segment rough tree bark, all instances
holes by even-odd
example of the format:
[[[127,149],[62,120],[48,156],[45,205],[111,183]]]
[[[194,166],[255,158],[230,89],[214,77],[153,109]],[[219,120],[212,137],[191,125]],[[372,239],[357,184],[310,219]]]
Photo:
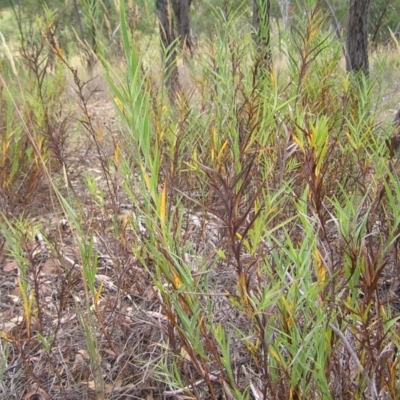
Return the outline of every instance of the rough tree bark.
[[[262,62],[268,70],[272,65],[272,56],[270,40],[270,0],[253,0],[253,26],[255,30],[255,39],[257,51],[257,61]]]
[[[350,0],[348,15],[347,37],[346,44],[346,51],[347,55],[346,60],[346,65],[347,71],[363,72],[367,76],[369,72],[368,47],[368,17],[371,0]]]
[[[159,22],[160,35],[163,48],[164,61],[165,65],[166,83],[170,90],[170,97],[174,99],[181,89],[179,81],[179,76],[177,64],[177,55],[176,46],[173,44],[176,39],[174,29],[174,23],[172,13],[172,6],[170,0],[156,0],[156,11]]]
[[[189,51],[192,56],[193,46],[190,33],[190,6],[193,0],[172,0],[172,4],[174,12],[175,17],[177,22],[177,28],[178,34],[180,38],[180,43],[183,49]]]

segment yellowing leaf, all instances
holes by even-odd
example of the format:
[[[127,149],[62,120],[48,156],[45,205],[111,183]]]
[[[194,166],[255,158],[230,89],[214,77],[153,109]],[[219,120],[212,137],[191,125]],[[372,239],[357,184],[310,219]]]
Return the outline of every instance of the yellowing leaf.
[[[269,352],[272,356],[272,357],[276,359],[280,365],[283,365],[280,355],[272,348],[270,346],[269,351]]]
[[[251,312],[250,307],[249,300],[249,296],[247,290],[247,281],[246,276],[242,272],[238,277],[237,282],[238,288],[240,295],[242,303],[244,306],[247,312]]]
[[[284,307],[285,314],[284,312],[284,314],[285,322],[289,328],[293,326],[294,324],[293,315],[294,305],[293,301],[291,304],[288,303],[286,298],[282,296],[281,300]]]
[[[23,302],[23,307],[25,319],[26,324],[27,336],[30,337],[31,331],[31,314],[34,295],[33,290],[30,294],[29,299],[27,293],[23,287],[22,282],[20,278],[17,279],[17,280],[20,291],[22,296]]]
[[[252,251],[249,241],[248,243],[248,240],[244,239],[242,235],[238,232],[236,232],[236,236],[240,239],[238,240],[242,240],[242,242],[246,248],[249,252],[253,252]]]
[[[183,284],[183,282],[179,275],[174,271],[172,271],[173,278],[173,282],[172,282],[175,289],[179,289]]]
[[[318,28],[314,28],[310,33],[310,40],[314,38],[320,30],[319,27]]]
[[[145,170],[145,168],[143,164],[140,165],[142,171],[145,182],[146,185],[148,190],[150,191],[151,188],[150,183],[150,179]]]
[[[55,46],[54,50],[56,54],[56,56],[60,59],[64,58],[63,57],[63,53],[62,49],[58,46]]]
[[[211,129],[212,142],[211,155],[211,159],[214,161],[216,149],[217,147],[217,140],[216,129],[214,125]]]
[[[198,150],[194,149],[192,157],[195,162],[197,162],[198,158],[197,151]]]
[[[390,374],[391,380],[391,382],[393,377],[394,378],[397,376],[397,366],[399,362],[398,360],[395,360],[391,365],[389,369],[390,370]],[[393,379],[393,381],[397,381],[395,380],[397,379]]]
[[[95,125],[95,129],[96,139],[100,144],[102,142],[103,136],[101,127],[97,125],[96,127]]]
[[[114,151],[114,163],[117,165],[119,165],[120,159],[120,148],[118,144],[116,144]]]
[[[117,103],[118,108],[122,111],[120,112],[124,112],[124,106],[120,99],[117,97],[114,98],[116,105]]]
[[[100,297],[102,292],[103,286],[103,282],[101,282],[99,287],[95,295],[94,300],[94,304],[97,306],[99,302]]]
[[[326,281],[326,269],[324,265],[323,264],[321,256],[318,250],[319,249],[315,249],[314,255],[316,271],[318,277],[321,285],[323,285]]]
[[[166,213],[166,209],[167,189],[167,181],[165,181],[164,184],[161,197],[160,204],[160,209],[159,211],[161,226],[162,231],[164,232],[165,226]]]
[[[292,136],[294,141],[295,141],[295,142],[299,147],[304,154],[305,152],[303,144],[296,135],[293,134]]]
[[[253,342],[251,341],[247,341],[246,340],[245,345],[250,354],[254,355],[257,354],[259,348],[261,343],[259,339],[257,339]]]
[[[1,331],[0,334],[1,339],[6,340],[4,341],[12,342],[14,341],[14,337],[5,331]]]
[[[212,126],[211,131],[212,133],[213,143],[216,144],[216,130],[215,126]]]
[[[218,162],[220,162],[221,156],[222,156],[224,151],[228,144],[228,140],[226,140],[222,146],[218,153]]]
[[[271,86],[274,87],[275,85],[275,79],[273,71],[271,71],[270,74],[270,78]]]

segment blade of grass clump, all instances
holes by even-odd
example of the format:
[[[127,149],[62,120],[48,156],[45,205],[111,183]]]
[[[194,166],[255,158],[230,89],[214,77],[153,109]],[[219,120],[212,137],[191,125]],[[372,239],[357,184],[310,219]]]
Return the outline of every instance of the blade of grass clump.
[[[120,2],[120,14],[121,32],[123,40],[123,45],[127,67],[122,80],[119,75],[106,60],[105,56],[100,57],[106,72],[106,77],[114,96],[114,103],[123,123],[127,133],[124,137],[128,146],[127,149],[131,149],[130,155],[135,162],[141,176],[141,182],[144,186],[145,191],[149,193],[151,201],[144,202],[149,209],[153,209],[159,207],[160,203],[158,189],[160,170],[160,165],[162,158],[162,153],[159,147],[159,137],[152,134],[149,94],[146,88],[146,74],[141,70],[142,58],[138,55],[137,50],[131,41],[128,28],[126,22],[126,12],[124,2]]]
[[[30,339],[32,334],[31,327],[31,320],[34,315],[34,309],[33,307],[35,298],[34,294],[34,290],[30,285],[29,269],[30,261],[27,257],[26,251],[23,247],[32,230],[30,227],[29,222],[24,220],[23,216],[22,216],[14,222],[10,221],[0,210],[0,215],[3,219],[0,223],[0,230],[8,245],[9,250],[9,254],[18,266],[18,277],[17,281],[20,294],[22,298],[22,303],[28,338]],[[36,308],[40,307],[40,304],[35,304]],[[33,240],[33,236],[27,240]]]
[[[72,208],[68,202],[54,186],[55,193],[63,207],[65,215],[72,229],[73,234],[78,245],[79,253],[82,269],[82,278],[85,295],[85,300],[82,306],[80,300],[75,299],[75,304],[81,327],[85,337],[85,342],[89,357],[97,399],[105,399],[105,383],[101,366],[101,361],[100,348],[98,340],[98,327],[100,323],[97,318],[100,318],[99,311],[99,304],[103,286],[101,282],[97,289],[96,281],[98,262],[97,253],[94,248],[94,236],[91,235],[88,243],[83,228],[84,224],[81,216]]]

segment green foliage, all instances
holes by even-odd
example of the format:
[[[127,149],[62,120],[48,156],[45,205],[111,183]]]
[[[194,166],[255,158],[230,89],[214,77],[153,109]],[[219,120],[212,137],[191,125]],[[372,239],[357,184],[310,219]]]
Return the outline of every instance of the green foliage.
[[[1,332],[1,359],[10,354],[3,342],[11,345],[27,371],[20,373],[46,386],[29,367],[32,362],[31,352],[44,355],[44,365],[57,369],[61,361],[65,367],[57,382],[79,387],[75,372],[62,353],[70,314],[75,314],[73,349],[79,337],[88,355],[89,374],[82,380],[101,398],[130,393],[139,398],[149,397],[334,399],[346,396],[379,398],[384,393],[398,399],[398,315],[390,296],[395,287],[400,217],[400,182],[397,172],[397,154],[386,146],[394,131],[377,130],[383,73],[376,73],[377,78],[347,75],[342,68],[341,44],[326,30],[327,16],[313,0],[303,14],[293,19],[292,29],[280,38],[283,51],[268,72],[258,70],[251,26],[245,23],[248,7],[226,2],[196,5],[211,13],[217,24],[208,40],[203,37],[193,58],[179,65],[183,89],[171,101],[153,57],[156,50],[146,53],[130,23],[130,2],[121,2],[118,18],[122,59],[112,60],[98,3],[87,2],[85,23],[96,30],[96,49],[115,113],[116,128],[110,132],[94,119],[87,85],[54,43],[41,41],[42,33],[57,17],[51,9],[35,21],[32,44],[21,53],[25,68],[11,58],[2,64],[2,76],[8,90],[2,93],[3,121],[1,134],[3,179],[10,175],[14,184],[7,187],[12,194],[34,167],[49,180],[49,193],[56,198],[72,233],[67,239],[76,259],[64,255],[64,227],[46,237],[49,250],[63,268],[55,292],[55,330],[46,331],[44,301],[40,290],[42,264],[35,264],[31,242],[42,226],[23,217],[13,218],[12,212],[2,215],[0,226],[7,248],[6,256],[17,264],[20,300],[26,328]],[[62,115],[61,101],[69,70],[80,112],[78,126],[88,139],[81,146],[93,145],[83,178],[69,179],[68,159],[60,159],[66,179],[61,184],[54,173],[55,154],[49,125]],[[111,265],[104,262],[104,253],[110,254]],[[44,68],[53,54],[55,64]],[[2,380],[11,379],[2,367]],[[18,147],[26,142],[26,156]],[[209,21],[198,22],[205,31]],[[102,116],[112,112],[101,107]],[[15,90],[21,84],[27,93]],[[26,160],[34,164],[28,171]]]

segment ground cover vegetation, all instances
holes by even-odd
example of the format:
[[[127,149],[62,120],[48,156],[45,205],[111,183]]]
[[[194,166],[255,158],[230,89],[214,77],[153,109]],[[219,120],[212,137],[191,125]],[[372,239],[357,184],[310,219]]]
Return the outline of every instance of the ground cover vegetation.
[[[284,1],[269,4],[253,29],[251,4],[234,1],[192,1],[190,44],[182,45],[179,34],[168,44],[155,14],[164,5],[159,2],[108,1],[29,2],[0,4],[2,16],[0,82],[0,399],[396,399],[400,398],[399,363],[399,249],[400,213],[399,140],[397,125],[392,123],[399,102],[400,49],[394,14],[399,2],[382,0],[371,5],[369,25],[369,72],[347,72],[345,55],[346,15],[344,2],[308,0],[294,4],[286,19],[281,18]]]

